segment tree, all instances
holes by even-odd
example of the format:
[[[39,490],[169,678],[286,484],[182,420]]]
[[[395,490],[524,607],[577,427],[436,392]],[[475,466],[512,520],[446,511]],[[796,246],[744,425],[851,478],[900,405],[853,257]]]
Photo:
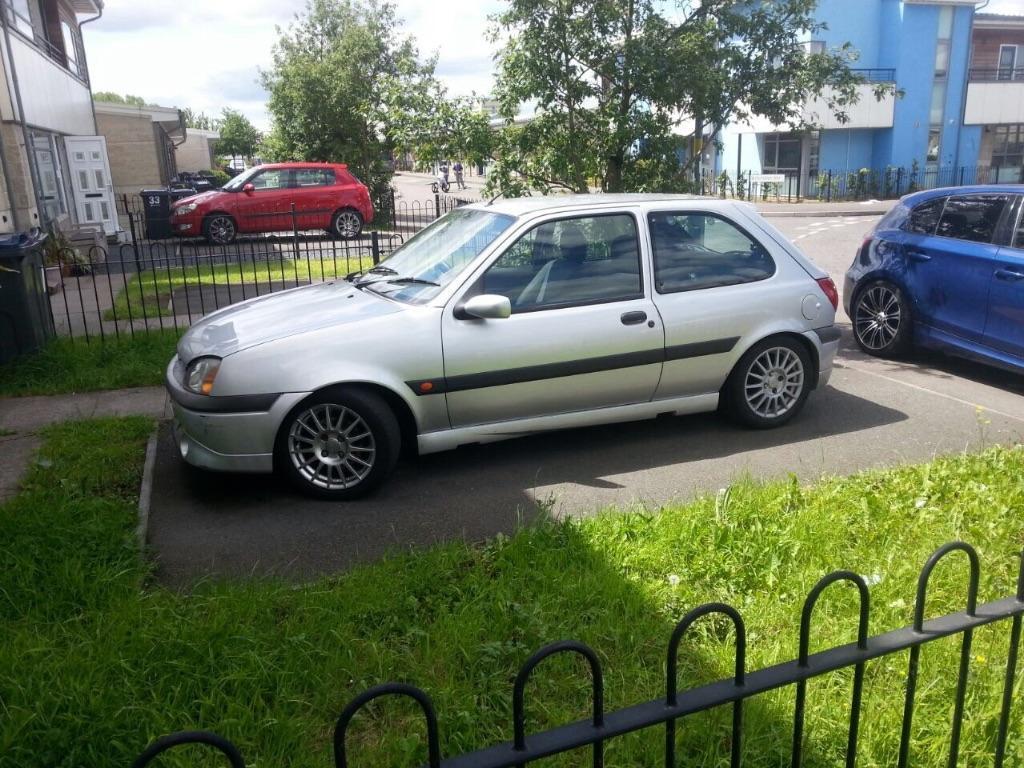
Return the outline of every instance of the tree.
[[[94,101],[118,104],[122,104],[140,107],[147,107],[147,102],[141,97],[129,94],[122,95],[111,91],[98,91],[93,94]]]
[[[413,152],[418,161],[429,163],[456,158],[475,164],[482,163],[492,156],[494,136],[490,126],[488,116],[475,108],[473,100],[468,98],[449,98],[445,89],[434,78],[420,78],[413,90],[400,81],[393,82],[385,100],[387,112],[386,129],[397,150]]]
[[[202,130],[218,130],[220,126],[220,120],[211,117],[202,112],[195,112],[191,109],[187,107],[181,110],[184,116],[185,123],[187,128]]]
[[[843,120],[845,108],[855,101],[860,78],[848,68],[857,55],[848,45],[832,51],[808,54],[800,42],[824,28],[812,18],[816,0],[778,0],[756,4],[741,0],[680,0],[670,18],[656,0],[511,0],[507,10],[498,15],[492,36],[509,38],[500,56],[497,93],[508,124],[522,102],[537,101],[537,116],[526,125],[507,129],[500,139],[493,185],[527,186],[544,191],[559,188],[584,192],[594,178],[603,190],[684,189],[691,185],[702,147],[729,120],[744,120],[754,113],[801,130],[809,125],[801,107],[810,95],[821,95],[828,108]],[[680,165],[680,151],[689,150],[689,160]]]
[[[261,141],[260,133],[242,113],[230,108],[223,108],[219,129],[219,138],[216,145],[217,153],[231,155],[233,160],[238,155],[249,159],[254,155]]]
[[[344,162],[368,185],[378,210],[386,210],[389,203],[390,162],[396,143],[388,128],[388,119],[402,100],[397,94],[423,94],[432,78],[433,63],[419,64],[413,39],[399,36],[393,5],[375,0],[309,0],[305,9],[286,30],[279,29],[279,38],[274,48],[272,67],[261,76],[269,97],[268,106],[273,122],[270,147],[276,154],[302,160]]]

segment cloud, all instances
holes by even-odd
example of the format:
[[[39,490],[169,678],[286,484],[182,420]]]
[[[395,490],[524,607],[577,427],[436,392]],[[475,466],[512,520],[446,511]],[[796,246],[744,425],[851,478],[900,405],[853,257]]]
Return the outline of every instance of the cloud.
[[[204,89],[216,94],[228,102],[253,102],[262,101],[267,98],[267,94],[260,83],[258,68],[256,66],[238,70],[219,72],[215,73],[208,78]]]

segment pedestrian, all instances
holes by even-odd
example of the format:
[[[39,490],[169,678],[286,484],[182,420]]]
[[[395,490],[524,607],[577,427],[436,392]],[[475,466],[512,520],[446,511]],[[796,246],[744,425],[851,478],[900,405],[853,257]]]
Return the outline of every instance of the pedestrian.
[[[441,161],[439,168],[439,172],[442,179],[443,179],[444,185],[447,185],[449,180],[449,166],[447,161]]]
[[[460,160],[457,159],[452,167],[455,174],[456,183],[459,189],[465,189],[467,188],[464,182],[463,173],[463,166]]]

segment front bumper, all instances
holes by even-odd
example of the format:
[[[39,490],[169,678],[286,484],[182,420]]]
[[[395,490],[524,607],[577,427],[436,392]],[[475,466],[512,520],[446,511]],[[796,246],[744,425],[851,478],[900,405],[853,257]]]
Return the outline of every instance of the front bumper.
[[[183,460],[195,466],[217,471],[263,473],[272,472],[274,443],[281,423],[292,408],[309,394],[305,392],[264,395],[202,396],[186,391],[177,380],[181,367],[176,356],[168,366],[164,383],[170,396],[173,410],[173,432],[176,446]]]
[[[199,236],[203,235],[202,228],[202,216],[195,213],[195,212],[183,215],[176,215],[172,210],[170,221],[170,225],[173,235],[182,237]]]

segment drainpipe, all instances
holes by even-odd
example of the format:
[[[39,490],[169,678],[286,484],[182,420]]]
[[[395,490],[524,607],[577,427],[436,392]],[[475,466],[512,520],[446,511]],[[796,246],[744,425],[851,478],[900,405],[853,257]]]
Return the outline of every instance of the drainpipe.
[[[82,33],[82,27],[86,24],[99,20],[103,14],[103,7],[102,0],[97,0],[98,11],[97,15],[86,19],[78,23],[79,38],[82,42],[82,54],[84,59],[83,63],[86,71],[86,79],[90,93],[90,104],[92,112],[94,128],[94,135],[98,135],[98,125],[96,117],[94,100],[92,99],[91,82],[91,78],[88,72],[87,56],[85,52],[84,37]]]
[[[25,147],[26,159],[29,170],[29,176],[33,189],[33,198],[36,204],[37,216],[42,216],[42,207],[40,195],[41,184],[37,177],[35,165],[31,156],[32,148],[29,133],[27,128],[16,67],[14,62],[8,22],[6,14],[0,14],[4,33],[5,46],[10,70],[14,95]],[[12,197],[12,214],[14,210],[14,202]]]

